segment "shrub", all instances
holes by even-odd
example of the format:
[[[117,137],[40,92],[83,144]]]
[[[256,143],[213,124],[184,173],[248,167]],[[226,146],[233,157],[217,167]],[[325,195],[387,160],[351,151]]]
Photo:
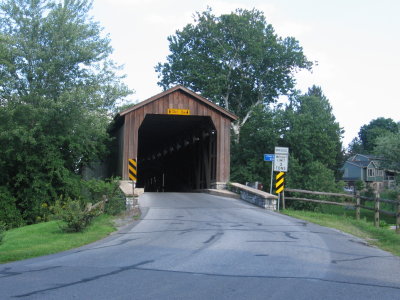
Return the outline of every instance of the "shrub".
[[[91,222],[93,218],[97,216],[101,213],[100,209],[96,209],[90,210],[85,209],[84,204],[79,200],[72,200],[71,198],[67,198],[66,201],[58,200],[54,207],[55,218],[64,222],[60,224],[60,228],[65,232],[80,232],[84,230]]]
[[[398,195],[400,195],[400,191],[392,189],[385,189],[380,193],[380,197],[384,199],[395,200],[397,200]]]
[[[0,244],[2,243],[4,238],[5,234],[7,227],[6,229],[6,224],[4,222],[0,222]]]
[[[112,215],[116,215],[126,209],[126,201],[124,196],[122,192],[119,188],[119,180],[116,178],[112,178],[108,180],[90,180],[83,182],[86,188],[84,193],[88,200],[90,202],[94,204],[103,200],[105,196],[107,200],[104,208],[106,213]]]
[[[363,181],[359,180],[358,179],[355,183],[355,187],[356,191],[358,191],[362,192],[365,188],[365,183]]]
[[[16,200],[5,186],[0,186],[0,219],[6,228],[11,228],[18,227],[24,224],[21,214],[16,205]]]
[[[292,168],[287,177],[287,186],[291,188],[303,189],[311,191],[334,192],[341,192],[343,183],[339,182],[340,183],[335,182],[334,172],[318,161],[314,161],[302,166],[298,162],[294,157],[290,162]],[[320,204],[312,202],[289,200],[287,203],[288,207],[299,210],[319,211],[321,208]],[[328,196],[314,195],[295,193],[291,193],[290,196],[330,201],[340,201],[340,198],[332,198]]]

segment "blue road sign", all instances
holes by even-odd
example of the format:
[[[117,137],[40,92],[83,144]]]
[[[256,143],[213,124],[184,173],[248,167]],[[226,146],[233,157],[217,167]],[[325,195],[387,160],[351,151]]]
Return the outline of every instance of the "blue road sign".
[[[274,156],[276,155],[272,154],[264,154],[264,161],[274,161]]]

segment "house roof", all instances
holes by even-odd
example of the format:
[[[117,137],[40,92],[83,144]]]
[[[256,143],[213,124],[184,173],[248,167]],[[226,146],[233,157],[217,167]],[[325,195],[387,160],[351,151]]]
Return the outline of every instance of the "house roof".
[[[382,158],[378,156],[374,155],[366,154],[355,154],[355,155],[349,158],[348,160],[351,161],[365,161],[365,159],[371,161],[374,160],[382,160]],[[362,159],[363,157],[364,159]]]
[[[370,161],[347,161],[346,163],[357,166],[363,168],[363,167],[367,167],[370,163]]]
[[[180,85],[176,85],[178,86],[173,87],[154,96],[135,105],[117,114],[116,118],[121,117],[148,104],[161,98],[178,90],[190,95],[191,96],[203,104],[208,106],[216,110],[226,117],[232,121],[236,121],[239,117],[221,107],[207,99],[196,93]]]
[[[380,158],[374,155],[358,154],[356,154],[348,159],[345,163],[349,164],[362,168],[366,168],[370,166],[371,165],[375,168],[379,168],[379,160],[381,160]],[[360,156],[366,158],[367,160],[360,159],[356,159],[361,157]]]

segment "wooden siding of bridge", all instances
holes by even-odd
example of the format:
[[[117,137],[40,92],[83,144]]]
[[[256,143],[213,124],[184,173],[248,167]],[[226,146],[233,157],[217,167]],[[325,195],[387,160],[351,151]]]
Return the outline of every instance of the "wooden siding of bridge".
[[[128,179],[128,171],[127,162],[129,158],[136,158],[138,154],[138,130],[144,119],[147,114],[167,114],[168,108],[183,109],[189,109],[192,116],[209,116],[211,119],[217,132],[217,146],[216,179],[217,182],[228,182],[230,174],[230,133],[231,121],[238,118],[230,112],[226,111],[204,98],[181,86],[177,86],[136,105],[132,108],[125,111],[119,115],[125,118],[124,124],[121,128],[123,131],[123,140],[122,178]]]

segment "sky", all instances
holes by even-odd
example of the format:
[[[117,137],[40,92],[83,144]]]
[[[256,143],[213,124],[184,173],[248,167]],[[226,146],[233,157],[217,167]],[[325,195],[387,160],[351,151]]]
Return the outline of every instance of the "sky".
[[[92,15],[110,36],[114,51],[112,58],[118,63],[124,65],[125,81],[128,86],[135,91],[130,100],[137,102],[145,100],[163,90],[157,85],[158,78],[154,68],[159,61],[164,63],[169,52],[167,37],[175,34],[176,30],[181,30],[187,23],[193,23],[193,13],[205,11],[208,6],[212,8],[215,15],[229,13],[238,8],[250,9],[255,8],[264,12],[267,22],[273,26],[277,34],[282,37],[292,36],[298,40],[309,60],[317,62],[312,72],[302,71],[295,75],[297,83],[296,88],[304,92],[314,84],[320,86],[330,102],[336,119],[345,131],[343,141],[345,148],[357,134],[360,127],[379,117],[392,118],[395,122],[400,122],[400,93],[395,89],[400,87],[400,1],[394,0],[224,0],[94,0]]]

